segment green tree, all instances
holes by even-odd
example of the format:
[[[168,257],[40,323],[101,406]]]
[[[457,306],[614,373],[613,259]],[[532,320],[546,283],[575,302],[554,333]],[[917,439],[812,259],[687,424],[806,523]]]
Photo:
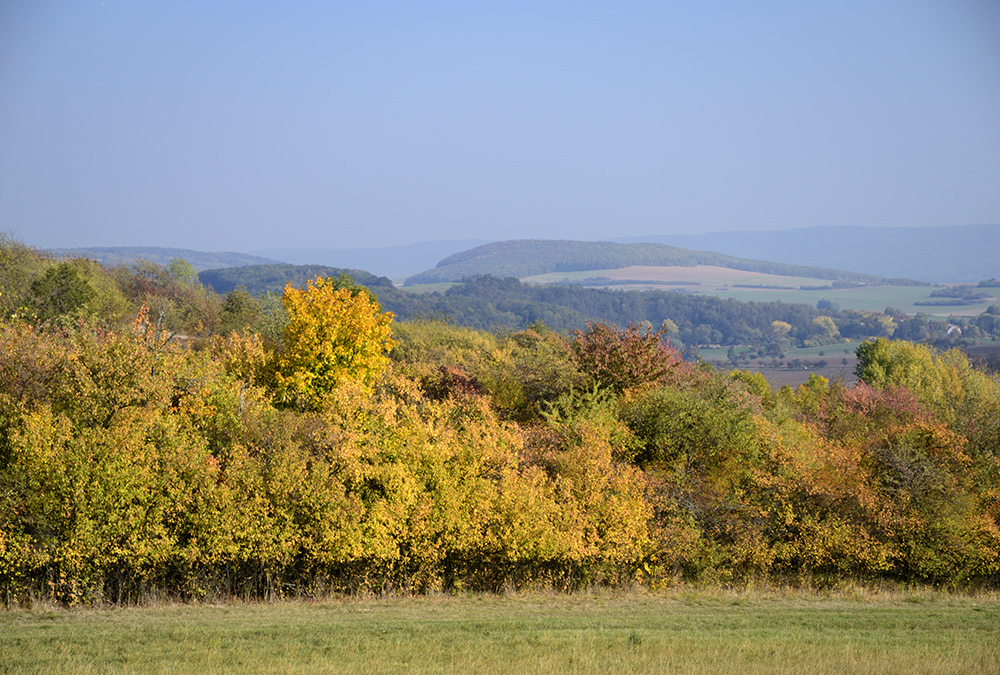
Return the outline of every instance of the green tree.
[[[44,260],[38,252],[22,243],[6,233],[0,231],[0,315],[7,317],[13,315],[23,315],[31,303],[31,284],[44,274]]]
[[[94,291],[69,262],[62,262],[46,270],[44,275],[33,283],[31,289],[35,300],[38,320],[44,321],[82,310],[94,295]]]
[[[241,329],[251,325],[258,316],[258,308],[254,299],[245,288],[241,287],[225,295],[220,314],[220,328],[223,333]]]
[[[192,265],[182,258],[172,258],[170,263],[167,269],[171,277],[179,283],[190,286],[198,286],[198,276],[196,271]]]

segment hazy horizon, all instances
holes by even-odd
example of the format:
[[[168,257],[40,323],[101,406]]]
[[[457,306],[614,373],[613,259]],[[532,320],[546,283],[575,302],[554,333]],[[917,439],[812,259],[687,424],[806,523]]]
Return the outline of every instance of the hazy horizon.
[[[447,2],[358,4],[134,3],[105,0],[0,5],[0,228],[39,248],[141,246],[247,252],[281,248],[368,249],[429,242],[534,238],[589,240],[747,230],[786,230],[822,226],[918,227],[1000,223],[1000,4],[986,0],[850,2],[816,6],[799,3],[514,3],[483,7]]]

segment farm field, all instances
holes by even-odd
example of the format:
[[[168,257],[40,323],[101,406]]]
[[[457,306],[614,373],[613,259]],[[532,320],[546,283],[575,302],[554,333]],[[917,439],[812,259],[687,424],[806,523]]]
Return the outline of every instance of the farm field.
[[[922,312],[932,315],[946,316],[950,315],[977,316],[997,300],[988,300],[978,304],[946,307],[917,305],[916,302],[929,300],[934,286],[870,286],[842,289],[802,290],[801,286],[826,286],[833,282],[813,278],[784,276],[744,271],[712,266],[693,266],[689,267],[631,267],[618,269],[552,273],[528,277],[521,281],[532,283],[555,283],[580,281],[602,277],[616,281],[636,281],[634,284],[607,286],[618,289],[645,290],[649,289],[678,290],[746,301],[767,302],[779,301],[814,305],[823,298],[838,303],[841,308],[881,312],[890,306],[912,315]]]
[[[787,384],[793,386],[806,382],[812,374],[820,375],[832,382],[839,379],[849,386],[856,384],[854,372],[857,362],[856,351],[861,342],[851,341],[830,345],[787,350],[784,359],[763,358],[740,361],[738,368],[762,373],[774,389]],[[963,349],[972,361],[989,361],[994,364],[1000,363],[1000,344],[996,341],[987,341]],[[699,350],[699,356],[705,361],[722,369],[732,369],[732,365],[728,363],[728,348]],[[827,365],[817,365],[824,360]],[[736,347],[737,353],[742,348]]]
[[[10,610],[0,616],[0,671],[28,673],[74,672],[213,673],[241,672],[430,673],[639,673],[839,673],[850,672],[995,673],[1000,659],[1000,600],[994,596],[962,598],[937,592],[836,594],[675,590],[664,595],[553,594],[344,600],[263,604],[183,605],[123,609],[69,610],[56,609]]]
[[[786,385],[796,386],[807,381],[812,374],[820,375],[832,382],[839,379],[849,386],[856,383],[854,372],[857,362],[856,352],[859,342],[854,341],[831,345],[787,350],[784,359],[765,358],[740,361],[738,368],[762,373],[773,388],[779,388]],[[705,361],[726,370],[734,367],[727,361],[728,348],[723,349],[701,349],[698,355]],[[826,365],[817,365],[825,361]]]

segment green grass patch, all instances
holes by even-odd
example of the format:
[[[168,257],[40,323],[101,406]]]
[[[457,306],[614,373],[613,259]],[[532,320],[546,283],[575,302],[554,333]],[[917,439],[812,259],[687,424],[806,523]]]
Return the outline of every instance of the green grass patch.
[[[407,286],[398,286],[399,289],[408,293],[418,295],[427,294],[435,292],[444,292],[458,284],[451,282],[444,282],[440,283],[432,283]]]
[[[226,672],[463,673],[694,673],[995,672],[1000,661],[1000,601],[995,597],[959,597],[938,593],[908,595],[722,592],[676,591],[663,595],[609,595],[595,594],[504,596],[481,595],[262,604],[186,605],[100,610],[33,609],[8,611],[0,616],[0,672],[131,672],[212,674]]]

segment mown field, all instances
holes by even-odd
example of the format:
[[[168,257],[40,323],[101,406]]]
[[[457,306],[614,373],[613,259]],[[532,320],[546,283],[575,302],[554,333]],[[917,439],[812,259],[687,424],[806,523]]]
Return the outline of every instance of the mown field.
[[[921,590],[909,594],[760,592],[674,591],[663,595],[582,593],[572,594],[440,596],[262,604],[170,605],[148,608],[63,610],[50,607],[8,611],[0,616],[0,672],[37,673],[67,672],[218,673],[399,673],[649,673],[988,673],[1000,670],[1000,600],[995,595],[962,597]]]
[[[794,277],[744,271],[712,266],[695,266],[691,267],[643,267],[575,272],[559,272],[529,277],[522,281],[533,283],[556,283],[604,277],[616,281],[635,281],[635,284],[607,286],[620,289],[641,289],[678,290],[746,301],[765,302],[779,301],[814,305],[823,298],[838,303],[841,308],[881,312],[890,306],[912,315],[922,312],[932,315],[946,316],[950,315],[975,316],[986,310],[995,300],[964,306],[927,306],[914,303],[930,300],[934,286],[870,286],[842,289],[802,290],[802,286],[830,286],[830,281],[801,277]],[[680,282],[673,285],[666,282]]]

